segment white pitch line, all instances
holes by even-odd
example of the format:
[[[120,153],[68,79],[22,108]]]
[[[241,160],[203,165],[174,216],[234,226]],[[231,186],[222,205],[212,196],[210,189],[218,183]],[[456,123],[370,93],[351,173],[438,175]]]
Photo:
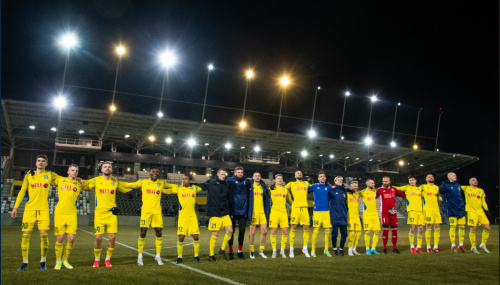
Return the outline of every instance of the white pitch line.
[[[245,285],[242,283],[240,283],[211,273],[195,268],[188,266],[184,264],[178,264],[174,261],[169,259],[163,258],[161,259],[165,261],[175,265],[180,266],[187,269],[198,273],[204,275],[223,281],[230,284],[239,285]],[[116,242],[115,243],[138,252],[138,249],[119,242],[114,241]],[[143,254],[155,257],[155,254],[152,254],[147,252],[143,252]],[[89,232],[81,229],[77,229],[89,234],[94,235],[96,234]],[[104,237],[104,235],[103,234],[103,239],[109,240],[110,239]]]

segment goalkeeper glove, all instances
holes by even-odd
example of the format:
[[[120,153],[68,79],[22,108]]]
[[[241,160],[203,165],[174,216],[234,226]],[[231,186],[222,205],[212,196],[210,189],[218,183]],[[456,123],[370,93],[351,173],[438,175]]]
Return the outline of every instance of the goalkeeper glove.
[[[120,211],[117,207],[113,207],[110,211],[115,215],[117,215],[121,210]]]

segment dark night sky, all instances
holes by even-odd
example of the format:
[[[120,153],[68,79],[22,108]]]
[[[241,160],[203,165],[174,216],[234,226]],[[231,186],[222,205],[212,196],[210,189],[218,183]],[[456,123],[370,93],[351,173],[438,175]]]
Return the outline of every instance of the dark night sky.
[[[55,44],[58,36],[66,30],[75,30],[80,39],[81,48],[72,51],[65,84],[106,90],[100,91],[78,88],[67,88],[71,103],[79,106],[105,108],[110,105],[116,67],[116,57],[113,53],[113,46],[121,41],[127,45],[128,55],[123,61],[118,80],[117,91],[156,97],[148,98],[118,93],[116,100],[119,110],[148,114],[157,113],[163,74],[157,63],[158,53],[167,47],[176,51],[179,63],[169,72],[165,98],[203,103],[208,63],[213,62],[216,68],[211,74],[207,104],[236,108],[242,108],[245,87],[244,68],[253,67],[257,77],[251,81],[247,109],[278,114],[281,93],[276,79],[286,72],[292,77],[293,85],[288,88],[284,108],[284,115],[310,119],[315,86],[321,85],[316,112],[316,120],[339,124],[341,120],[344,90],[349,89],[353,94],[347,104],[345,124],[366,128],[369,112],[369,95],[376,92],[381,100],[374,105],[372,128],[391,132],[395,104],[401,101],[396,132],[414,135],[418,108],[422,108],[418,140],[424,149],[433,149],[435,141],[422,137],[435,137],[439,108],[444,108],[438,146],[441,151],[480,156],[480,161],[458,172],[460,182],[464,184],[471,175],[477,176],[492,202],[498,206],[498,93],[498,34],[498,2],[442,1],[333,1],[329,4],[311,1],[275,1],[271,3],[251,1],[157,1],[100,1],[2,1],[2,97],[50,103],[61,84],[65,55]],[[201,106],[163,101],[163,112],[169,117],[194,120],[201,120]],[[242,112],[207,107],[207,117],[210,122],[236,124]],[[260,128],[275,129],[277,116],[258,115],[250,112],[247,119],[251,125]],[[283,119],[282,130],[301,133],[308,128],[309,121]],[[338,138],[339,125],[317,124],[320,135]],[[359,128],[346,128],[347,139],[360,140]],[[375,131],[374,136],[377,142],[385,144],[390,134]],[[413,141],[412,136],[396,136],[402,145]]]

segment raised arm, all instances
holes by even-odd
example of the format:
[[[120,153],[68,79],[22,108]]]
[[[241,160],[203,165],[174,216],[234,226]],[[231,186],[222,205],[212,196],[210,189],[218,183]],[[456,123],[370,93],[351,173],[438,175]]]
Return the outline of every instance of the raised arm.
[[[162,190],[161,190],[163,194],[177,194],[179,186],[175,184],[170,184],[166,182],[164,182],[164,186]]]
[[[117,186],[117,190],[123,193],[125,193],[129,192],[133,190],[133,188],[129,188],[128,186],[130,184],[126,182],[123,182],[117,181],[118,185]]]

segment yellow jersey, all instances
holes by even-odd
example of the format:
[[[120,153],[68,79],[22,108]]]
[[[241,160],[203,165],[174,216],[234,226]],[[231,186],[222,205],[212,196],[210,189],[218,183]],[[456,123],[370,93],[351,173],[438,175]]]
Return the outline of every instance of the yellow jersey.
[[[466,206],[466,211],[481,211],[483,207],[485,210],[489,210],[485,200],[485,193],[483,189],[479,188],[474,188],[470,186],[461,186],[463,191],[464,191]]]
[[[271,206],[271,210],[273,210],[283,212],[287,212],[286,206],[287,196],[289,196],[288,192],[285,187],[281,186],[275,186],[275,190],[269,190],[272,202]]]
[[[107,180],[102,176],[91,179],[88,188],[91,189],[95,189],[95,215],[102,214],[110,211],[114,207],[116,207],[116,203],[115,196],[117,190],[123,193],[129,192],[133,189],[123,187],[129,183],[126,183],[117,181],[115,182],[110,179]]]
[[[140,187],[142,192],[141,213],[157,213],[162,211],[161,204],[161,194],[171,194],[166,189],[177,189],[178,186],[174,184],[170,184],[162,180],[157,179],[155,182],[150,179],[146,179],[142,180],[138,180],[137,182],[127,183],[122,182],[124,187],[135,189]]]
[[[89,180],[84,181],[84,185],[80,186],[78,179],[70,180],[69,177],[58,177],[54,182],[55,185],[58,186],[58,198],[59,200],[55,208],[54,213],[56,215],[77,215],[76,202],[77,198],[81,191],[88,191]]]
[[[169,194],[177,194],[179,202],[179,219],[186,217],[196,217],[195,207],[196,201],[196,193],[202,191],[200,187],[193,185],[187,187],[183,186],[179,186],[176,188],[168,190]]]
[[[348,207],[348,216],[351,217],[356,218],[354,217],[359,217],[359,201],[360,193],[358,192],[350,193],[352,192],[347,192],[346,202]]]
[[[257,214],[264,213],[264,192],[261,184],[259,184],[253,183],[253,193],[251,193],[251,195],[253,194],[253,215]]]
[[[293,182],[289,182],[285,187],[288,191],[290,191],[293,198],[292,208],[295,208],[308,207],[308,202],[307,198],[308,192],[309,187],[311,186],[309,182],[305,181],[297,181]]]
[[[394,186],[398,191],[404,192],[407,200],[407,211],[417,211],[422,212],[422,195],[421,190],[419,187],[413,186],[402,186],[398,187]]]
[[[423,210],[427,212],[435,211],[439,212],[440,211],[438,201],[443,199],[439,196],[439,186],[426,184],[422,184],[424,185],[420,185],[421,194],[423,198]]]
[[[25,210],[49,210],[48,200],[48,196],[49,190],[51,185],[54,185],[54,181],[61,176],[49,171],[45,171],[37,175],[35,171],[35,175],[27,174],[24,178],[23,185],[18,195],[15,203],[14,208],[18,208],[22,201],[27,191],[28,191],[28,196],[27,201],[25,206]]]
[[[374,216],[378,217],[377,205],[376,198],[377,192],[377,188],[374,188],[371,190],[367,188],[365,189],[356,193],[359,193],[359,197],[362,197],[363,199],[364,206],[363,211],[363,216],[366,217],[370,216],[370,217]]]

